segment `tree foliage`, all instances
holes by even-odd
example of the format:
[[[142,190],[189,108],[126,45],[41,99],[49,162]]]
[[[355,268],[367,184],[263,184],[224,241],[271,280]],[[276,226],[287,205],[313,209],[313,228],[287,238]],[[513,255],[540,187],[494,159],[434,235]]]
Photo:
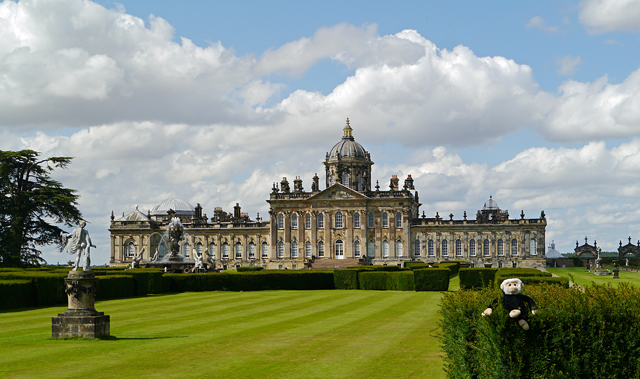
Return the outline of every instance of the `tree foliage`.
[[[66,168],[71,161],[72,157],[52,157],[40,160],[38,152],[30,150],[20,151],[0,151],[0,266],[13,266],[36,265],[44,262],[39,247],[54,243],[61,244],[61,229],[54,224],[64,224],[70,227],[81,219],[81,214],[77,207],[78,194],[75,190],[64,188],[61,183],[51,178],[50,173],[57,168]]]

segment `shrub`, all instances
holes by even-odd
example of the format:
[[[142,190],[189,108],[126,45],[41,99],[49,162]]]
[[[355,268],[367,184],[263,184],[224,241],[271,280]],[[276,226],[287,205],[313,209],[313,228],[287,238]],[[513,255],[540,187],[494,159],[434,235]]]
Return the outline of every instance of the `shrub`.
[[[449,282],[450,270],[442,268],[427,268],[425,269],[417,269],[413,271],[414,276],[415,290],[418,291],[447,291],[449,286]]]
[[[59,304],[64,304],[67,300],[65,292],[65,286],[64,279],[68,273],[51,273],[44,271],[17,271],[13,272],[0,272],[0,280],[30,280],[33,284],[34,288],[33,297],[33,306],[45,306]]]
[[[460,288],[463,289],[478,289],[492,286],[494,281],[495,274],[498,269],[490,268],[465,268],[459,270]]]
[[[365,290],[390,290],[411,291],[415,290],[413,271],[387,272],[363,271],[358,274],[359,288]]]
[[[460,265],[458,262],[446,261],[445,262],[441,262],[433,266],[435,267],[445,269],[445,268],[450,270],[450,276],[452,277],[458,274]]]
[[[406,262],[405,264],[405,268],[413,270],[418,269],[429,268],[429,264],[424,262],[417,261],[415,262]]]
[[[259,271],[263,270],[263,267],[237,267],[237,272],[244,272],[255,271]]]
[[[536,301],[540,313],[529,317],[531,329],[525,332],[515,323],[499,305],[490,317],[481,317],[481,313],[493,299],[501,296],[501,292],[493,288],[480,291],[463,291],[445,294],[440,303],[441,323],[441,339],[445,353],[445,370],[449,378],[634,378],[640,377],[640,357],[636,354],[640,349],[640,335],[636,332],[640,326],[640,290],[621,282],[616,289],[609,286],[592,286],[585,288],[584,292],[550,285],[525,287],[525,292]]]
[[[135,293],[134,288],[135,284],[134,277],[130,275],[106,275],[97,277],[96,300],[104,300],[124,298],[133,297]]]
[[[342,269],[334,270],[333,277],[334,275],[334,285],[336,289],[358,289],[358,273],[365,270]]]
[[[579,257],[575,256],[574,256],[570,258],[573,261],[573,265],[576,267],[582,267],[584,266],[582,261]]]
[[[358,270],[379,271],[399,271],[402,269],[396,265],[373,265],[371,266],[357,266],[347,267],[346,269]]]
[[[31,279],[17,279],[15,280],[0,280],[0,309],[10,309],[28,307],[33,306],[34,302],[33,299],[34,287]]]

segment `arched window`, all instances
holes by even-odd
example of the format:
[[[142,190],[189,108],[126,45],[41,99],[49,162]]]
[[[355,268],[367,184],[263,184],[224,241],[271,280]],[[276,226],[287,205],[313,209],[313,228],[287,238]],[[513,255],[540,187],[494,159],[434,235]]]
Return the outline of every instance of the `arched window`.
[[[395,218],[396,228],[402,228],[402,214],[401,212],[397,212]]]
[[[281,240],[277,245],[277,257],[280,259],[284,258],[284,244]]]
[[[421,244],[419,240],[415,240],[414,243],[414,256],[420,256],[421,254]]]
[[[355,211],[353,218],[353,227],[356,228],[360,228],[360,213],[356,212]]]
[[[293,213],[291,217],[291,229],[298,229],[298,218],[297,213]]]
[[[403,242],[401,241],[396,241],[396,256],[398,257],[402,257],[403,255]]]
[[[255,259],[255,244],[252,242],[250,242],[249,245],[249,259]]]
[[[349,174],[345,172],[342,176],[342,184],[347,187],[350,187],[350,178]]]
[[[389,245],[388,241],[384,240],[382,244],[382,252],[383,258],[385,258],[389,257]]]
[[[368,228],[374,228],[374,214],[373,212],[369,212],[367,218],[368,216],[367,220]]]
[[[196,246],[196,251],[198,254],[198,255],[202,256],[203,252],[203,247],[202,243],[198,242]]]
[[[442,253],[441,255],[445,257],[448,256],[448,242],[445,238],[445,240],[443,240],[441,245],[442,249]]]
[[[280,212],[277,216],[277,229],[284,229],[284,215],[281,213]]]
[[[469,256],[473,256],[472,257],[476,256],[476,241],[473,239],[472,238],[469,242]]]
[[[209,246],[209,255],[212,259],[216,259],[216,254],[215,250],[216,246],[214,243],[211,243]]]
[[[517,256],[518,254],[518,243],[517,239],[512,239],[511,242],[511,255],[513,256]]]
[[[433,240],[429,240],[427,244],[428,252],[428,256],[435,256],[435,245]]]
[[[455,242],[455,255],[458,257],[462,256],[462,243],[460,239],[457,239]]]
[[[535,238],[532,238],[530,244],[530,249],[531,247],[530,254],[530,255],[534,256],[537,255],[537,244]]]
[[[222,259],[229,259],[229,248],[228,243],[224,242],[222,246]]]
[[[318,257],[324,257],[325,254],[324,249],[324,245],[323,241],[319,241],[318,244]]]
[[[305,257],[307,258],[311,258],[312,254],[311,244],[308,240],[305,244]]]
[[[344,244],[342,240],[337,240],[335,243],[335,257],[338,258],[343,258],[344,256]]]
[[[358,191],[364,191],[364,187],[362,174],[359,174],[358,177]]]
[[[361,253],[360,241],[355,241],[354,244],[354,257],[360,257]]]
[[[291,257],[294,258],[298,258],[298,245],[297,241],[293,241],[291,244]]]
[[[335,227],[336,229],[340,229],[343,228],[343,216],[341,212],[336,212],[335,217]]]
[[[135,246],[133,242],[130,242],[128,245],[127,252],[127,256],[130,257],[135,257]]]
[[[319,213],[317,217],[317,228],[322,229],[324,228],[324,217],[323,213]]]
[[[382,228],[389,228],[389,220],[388,214],[387,212],[383,212],[382,215]]]
[[[190,253],[190,244],[187,242],[186,241],[183,245],[183,255],[188,258]]]
[[[497,255],[500,256],[504,256],[504,244],[502,239],[498,239],[497,244]]]
[[[483,256],[490,256],[490,243],[488,239],[485,239],[483,243]]]
[[[330,176],[330,184],[331,186],[335,184],[336,182],[335,174],[336,176],[336,174],[332,172]]]
[[[265,242],[263,242],[261,246],[262,246],[261,253],[263,259],[267,259],[268,257],[268,244]]]
[[[370,240],[368,243],[367,252],[368,256],[373,258],[374,256],[375,258],[375,244],[373,240]]]
[[[235,259],[242,259],[242,246],[240,243],[236,243],[235,246]]]
[[[311,229],[311,217],[310,213],[306,213],[305,216],[305,229]]]

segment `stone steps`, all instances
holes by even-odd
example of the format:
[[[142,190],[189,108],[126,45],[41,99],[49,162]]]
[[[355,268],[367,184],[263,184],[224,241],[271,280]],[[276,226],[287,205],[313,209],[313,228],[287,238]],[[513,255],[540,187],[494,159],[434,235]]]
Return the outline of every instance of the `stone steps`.
[[[317,258],[311,266],[310,269],[324,270],[339,269],[355,266],[359,266],[359,259],[357,258],[333,259],[325,258]]]

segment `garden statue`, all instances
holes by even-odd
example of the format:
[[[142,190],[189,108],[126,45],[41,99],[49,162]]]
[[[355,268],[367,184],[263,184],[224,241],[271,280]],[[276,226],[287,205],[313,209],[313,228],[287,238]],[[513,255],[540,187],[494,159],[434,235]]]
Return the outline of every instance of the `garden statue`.
[[[130,269],[135,269],[140,268],[139,262],[142,260],[143,253],[145,250],[145,248],[143,247],[139,254],[133,258],[133,261],[131,262]]]
[[[195,265],[193,271],[194,272],[206,271],[205,270],[203,263],[203,259],[202,254],[200,254],[197,252],[195,252],[194,257],[195,261]]]
[[[537,312],[535,303],[533,299],[521,293],[522,289],[524,285],[520,279],[513,278],[503,280],[500,287],[503,292],[502,299],[496,299],[494,300],[482,314],[482,316],[489,316],[493,313],[493,308],[501,300],[504,307],[509,313],[509,317],[515,320],[525,330],[529,330],[529,325],[527,321],[529,309],[533,315]]]
[[[629,260],[630,259],[626,258],[625,266],[628,267],[629,265]]]
[[[87,221],[81,220],[78,228],[75,229],[69,234],[61,232],[62,242],[64,246],[63,251],[64,251],[70,254],[77,254],[73,271],[76,271],[82,262],[83,271],[91,271],[90,266],[90,247],[97,247],[92,244],[88,231],[84,229]]]

